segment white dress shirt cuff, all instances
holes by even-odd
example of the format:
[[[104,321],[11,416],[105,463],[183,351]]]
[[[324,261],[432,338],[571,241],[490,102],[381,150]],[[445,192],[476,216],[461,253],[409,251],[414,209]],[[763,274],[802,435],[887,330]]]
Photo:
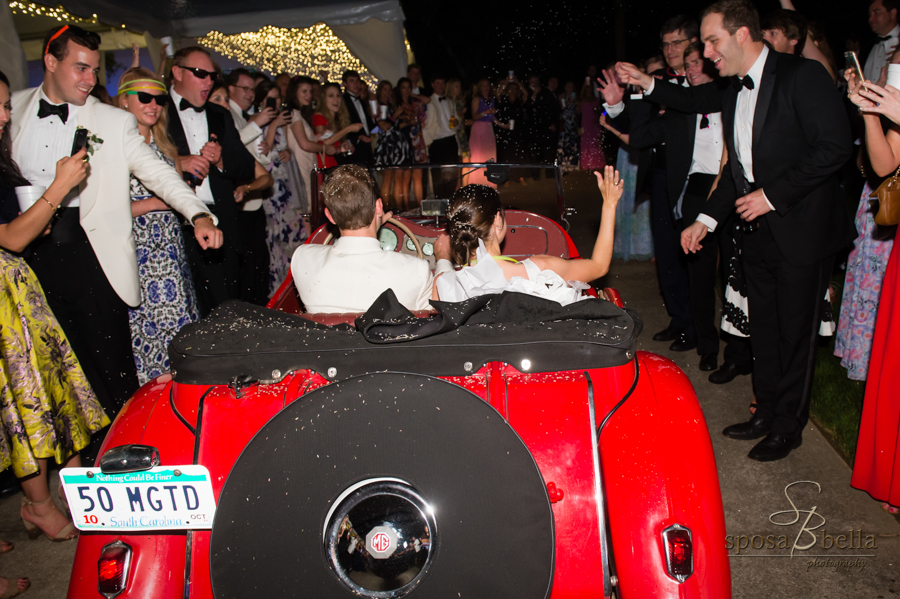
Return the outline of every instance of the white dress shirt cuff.
[[[776,210],[765,194],[764,190],[761,190],[762,192],[763,197],[771,211],[775,212]]]
[[[714,232],[717,226],[717,221],[705,214],[700,213],[697,217],[697,221],[702,223],[707,227],[709,232],[712,233]]]
[[[644,91],[644,94],[647,95],[652,94],[655,88],[655,82],[656,78],[655,77],[651,77],[651,81],[650,85],[648,89]]]
[[[605,103],[603,105],[606,111],[609,118],[615,118],[624,112],[625,106],[623,101],[616,104],[611,106]]]
[[[434,275],[437,276],[440,274],[447,272],[451,272],[455,270],[453,264],[450,260],[444,259],[438,259],[437,261]]]

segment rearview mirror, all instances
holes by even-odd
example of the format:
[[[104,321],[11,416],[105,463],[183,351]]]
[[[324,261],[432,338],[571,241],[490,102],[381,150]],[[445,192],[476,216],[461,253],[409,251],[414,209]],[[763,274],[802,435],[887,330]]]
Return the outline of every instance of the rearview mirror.
[[[421,212],[423,216],[445,216],[448,208],[449,203],[449,199],[423,199],[421,203]]]

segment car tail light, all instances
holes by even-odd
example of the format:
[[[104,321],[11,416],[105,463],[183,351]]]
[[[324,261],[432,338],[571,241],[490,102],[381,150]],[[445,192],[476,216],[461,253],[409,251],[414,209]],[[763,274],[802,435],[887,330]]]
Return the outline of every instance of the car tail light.
[[[663,540],[666,556],[666,564],[668,575],[679,582],[683,582],[693,573],[693,553],[691,531],[687,528],[676,524],[663,531]]]
[[[132,549],[129,545],[121,541],[117,541],[107,545],[102,549],[98,564],[98,592],[107,599],[111,599],[123,593],[126,587],[131,563]]]

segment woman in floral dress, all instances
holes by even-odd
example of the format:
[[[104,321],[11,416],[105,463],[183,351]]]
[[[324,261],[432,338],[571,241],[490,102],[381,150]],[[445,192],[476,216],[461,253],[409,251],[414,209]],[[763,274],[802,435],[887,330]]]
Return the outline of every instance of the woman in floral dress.
[[[19,253],[47,229],[59,204],[70,190],[86,177],[85,150],[58,161],[56,169],[56,178],[37,200],[20,215],[14,187],[29,185],[12,159],[10,140],[6,133],[10,117],[10,99],[8,79],[0,72],[0,289],[0,447],[0,470],[11,467],[24,491],[20,515],[32,538],[42,533],[54,540],[68,540],[78,535],[73,525],[57,507],[50,494],[47,475],[50,460],[64,467],[81,466],[79,451],[89,445],[91,434],[108,425],[109,421],[91,388],[58,322],[51,311],[38,281]],[[0,577],[0,591],[11,597],[16,587],[20,592],[29,586],[28,579],[21,578],[16,582]],[[0,553],[13,548],[7,543]]]
[[[199,319],[197,299],[183,241],[179,216],[164,202],[132,175],[131,180],[132,216],[142,296],[141,304],[136,308],[128,309],[135,361],[139,382],[143,384],[169,371],[168,346],[181,327]],[[127,71],[121,76],[117,100],[118,106],[136,116],[140,133],[162,161],[177,169],[175,159],[177,151],[167,134],[167,111],[163,100],[141,101],[151,96],[168,99],[165,86],[152,71],[138,67]]]
[[[269,196],[264,198],[263,206],[267,220],[267,241],[269,249],[269,295],[273,294],[286,278],[290,268],[291,259],[296,248],[304,242],[308,235],[302,216],[308,211],[305,186],[288,144],[287,126],[291,125],[290,111],[279,111],[278,116],[264,129],[263,134],[270,149],[268,156],[270,163],[269,170],[275,182],[268,191]],[[280,107],[281,99],[279,88],[272,83],[263,81],[256,89],[256,106],[259,111],[268,98],[274,98]]]

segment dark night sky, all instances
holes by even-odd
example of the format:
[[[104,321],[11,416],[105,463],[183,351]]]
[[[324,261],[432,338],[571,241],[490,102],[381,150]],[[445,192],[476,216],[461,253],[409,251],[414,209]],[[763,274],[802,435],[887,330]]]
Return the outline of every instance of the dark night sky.
[[[432,0],[400,0],[406,16],[407,36],[426,80],[435,69],[446,76],[461,76],[464,81],[473,82],[482,76],[496,77],[514,69],[519,76],[533,70],[547,77],[551,73],[563,79],[580,80],[589,64],[596,64],[598,68],[618,58],[639,62],[655,53],[658,43],[659,28],[667,18],[679,13],[698,15],[710,2],[703,0],[684,0],[680,2],[653,0],[642,2],[626,0],[570,1],[536,0],[459,0],[455,2],[436,2]],[[870,44],[872,35],[867,24],[867,1],[795,0],[796,8],[809,19],[819,22],[825,29],[840,67],[846,37],[851,36]],[[621,15],[625,34],[625,55],[617,58],[615,35],[618,3],[622,5]],[[761,0],[755,3],[761,15],[780,7],[778,0]]]

